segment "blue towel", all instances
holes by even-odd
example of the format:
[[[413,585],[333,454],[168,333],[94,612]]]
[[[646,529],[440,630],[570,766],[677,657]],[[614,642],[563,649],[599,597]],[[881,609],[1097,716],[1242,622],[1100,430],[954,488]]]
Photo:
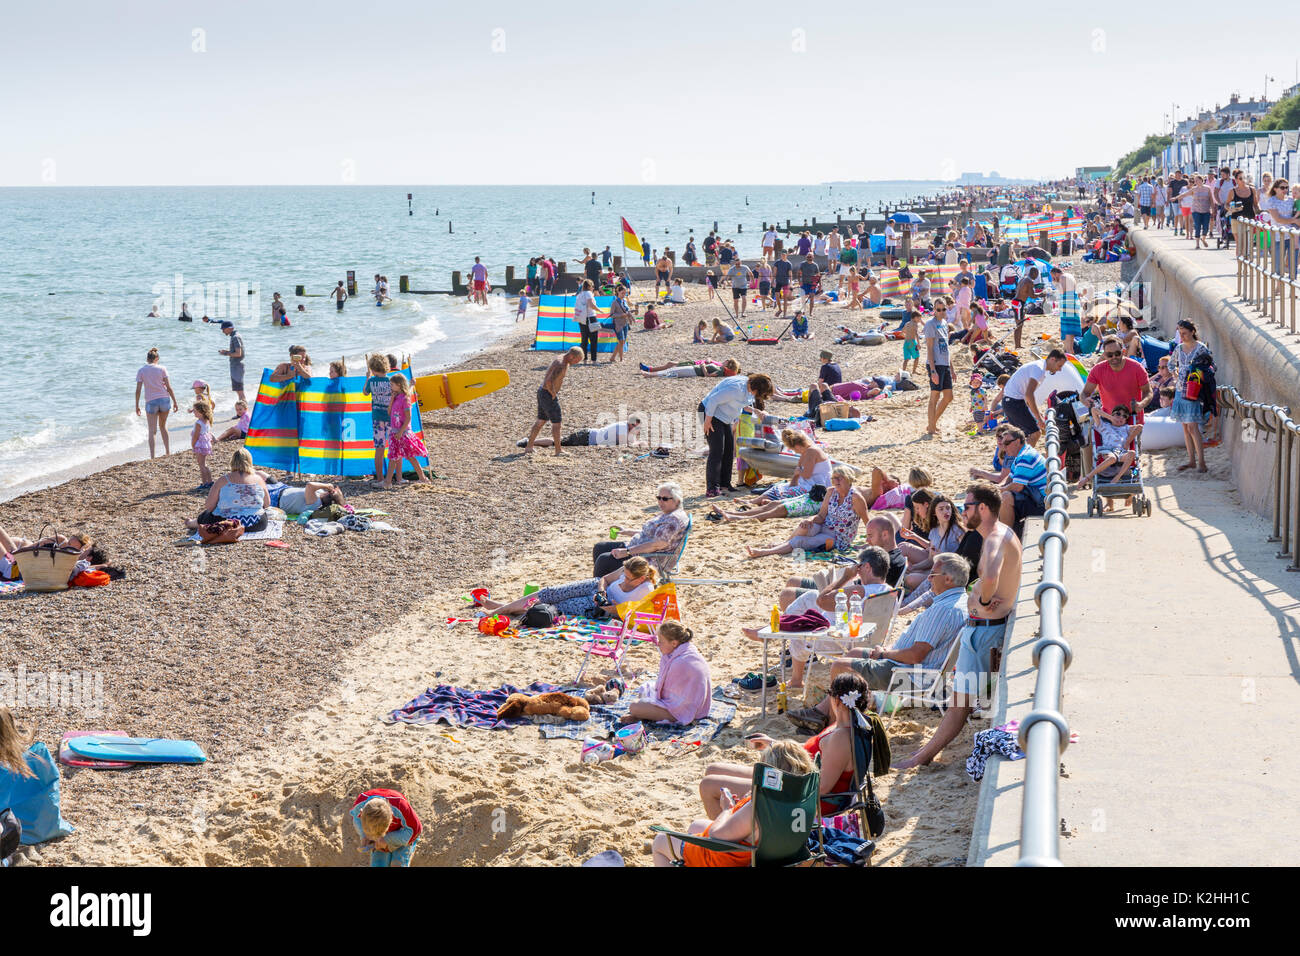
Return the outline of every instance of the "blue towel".
[[[488,729],[506,729],[533,722],[526,717],[510,720],[497,720],[496,713],[512,693],[522,693],[532,696],[559,690],[557,685],[535,681],[526,688],[520,689],[508,684],[492,690],[474,691],[446,685],[430,688],[400,708],[391,712],[384,718],[386,723],[399,723],[428,724],[442,721],[454,726],[470,726]]]
[[[42,742],[33,743],[24,756],[28,765],[34,773],[35,777],[21,777],[6,768],[0,768],[0,809],[11,808],[22,827],[21,843],[25,845],[32,845],[71,834],[75,828],[60,815],[60,781],[59,772],[46,745]]]

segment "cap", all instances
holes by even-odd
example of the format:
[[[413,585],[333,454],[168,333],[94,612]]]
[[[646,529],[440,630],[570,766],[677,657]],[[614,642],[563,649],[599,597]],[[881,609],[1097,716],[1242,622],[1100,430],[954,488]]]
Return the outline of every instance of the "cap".
[[[220,328],[223,330],[228,329],[234,329],[234,323],[227,320],[223,320],[220,324]]]
[[[202,380],[195,380],[192,385],[192,389],[207,388],[208,386],[206,382]]]

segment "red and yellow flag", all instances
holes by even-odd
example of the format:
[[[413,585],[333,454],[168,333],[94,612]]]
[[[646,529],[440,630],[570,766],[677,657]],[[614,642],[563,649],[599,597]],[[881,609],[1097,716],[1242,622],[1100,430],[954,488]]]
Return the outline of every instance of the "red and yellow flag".
[[[625,218],[621,218],[621,222],[623,237],[622,241],[624,248],[633,250],[639,254],[644,254],[642,246],[637,234]]]

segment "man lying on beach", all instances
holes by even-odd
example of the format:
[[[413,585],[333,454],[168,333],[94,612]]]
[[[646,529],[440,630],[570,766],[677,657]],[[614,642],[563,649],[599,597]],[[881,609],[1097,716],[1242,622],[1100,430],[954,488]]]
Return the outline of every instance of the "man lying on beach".
[[[983,544],[978,567],[978,581],[968,597],[968,619],[959,636],[960,648],[954,674],[953,706],[948,709],[930,741],[918,751],[894,766],[898,770],[907,770],[928,763],[958,735],[975,706],[980,691],[993,674],[993,651],[1001,652],[1007,621],[1014,608],[1020,586],[1022,547],[1012,529],[998,520],[1001,498],[999,488],[987,482],[975,482],[966,491],[975,502]]]
[[[641,365],[640,376],[647,377],[681,378],[702,377],[729,377],[740,373],[740,364],[734,359],[728,359],[720,364],[708,359],[687,361],[658,366]]]
[[[584,353],[580,347],[573,346],[560,358],[553,361],[548,369],[541,387],[537,390],[538,410],[537,418],[525,444],[525,451],[531,453],[537,436],[545,424],[549,421],[552,427],[552,444],[558,457],[561,453],[561,411],[558,395],[568,368],[583,361]]]
[[[604,447],[627,446],[639,443],[642,420],[641,415],[631,414],[625,422],[616,422],[603,427],[578,430],[564,437],[560,444],[565,447]],[[533,444],[538,447],[551,447],[553,443],[552,439],[543,437],[534,439]],[[522,439],[516,444],[520,447],[525,447],[527,441]]]

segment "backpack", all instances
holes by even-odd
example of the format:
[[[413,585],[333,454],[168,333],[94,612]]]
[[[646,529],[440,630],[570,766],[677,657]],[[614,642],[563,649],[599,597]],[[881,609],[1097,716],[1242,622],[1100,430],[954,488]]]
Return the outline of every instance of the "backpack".
[[[528,608],[521,621],[522,626],[533,628],[548,628],[554,626],[559,613],[555,605],[542,603],[537,603]]]

